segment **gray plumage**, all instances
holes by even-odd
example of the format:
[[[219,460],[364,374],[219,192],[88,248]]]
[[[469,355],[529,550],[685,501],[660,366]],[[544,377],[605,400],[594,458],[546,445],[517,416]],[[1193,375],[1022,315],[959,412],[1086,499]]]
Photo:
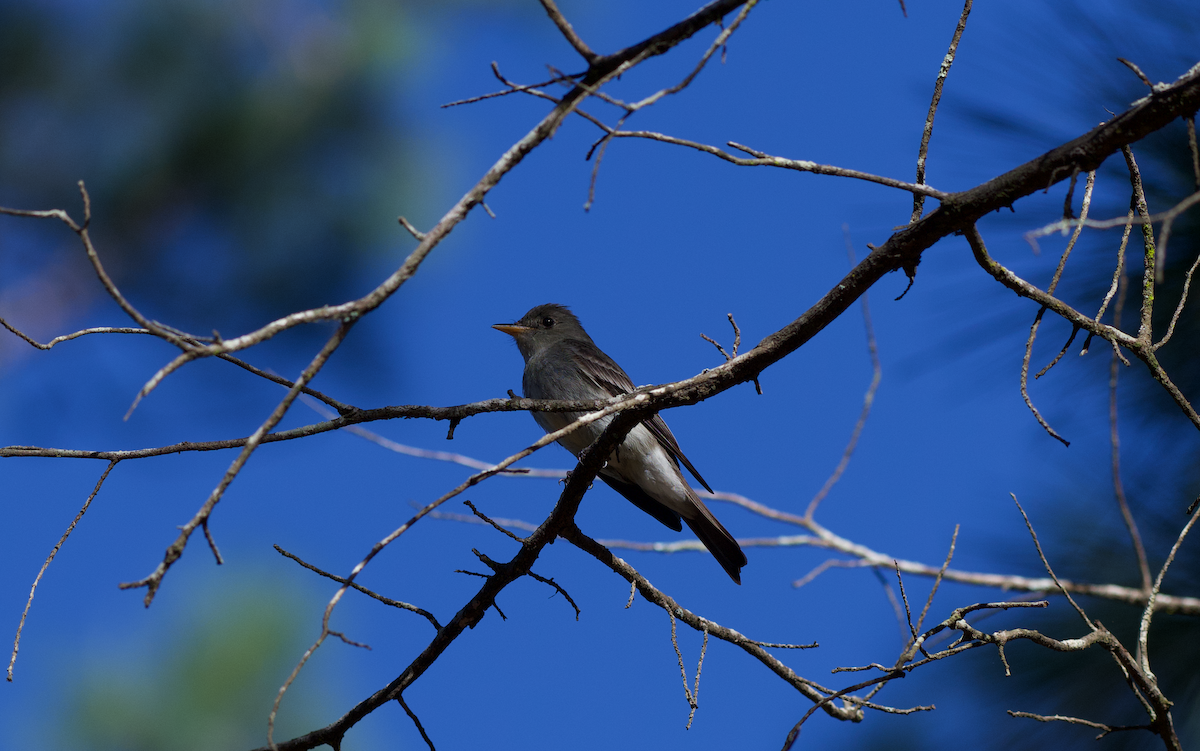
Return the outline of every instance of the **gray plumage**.
[[[735,582],[740,584],[740,570],[748,561],[737,542],[683,480],[680,463],[707,489],[712,490],[679,448],[676,439],[658,414],[632,429],[598,475],[606,484],[669,528],[680,532],[684,521]],[[633,391],[635,387],[626,373],[594,344],[572,312],[562,305],[546,304],[535,307],[514,324],[495,324],[496,329],[513,336],[526,363],[522,383],[526,398],[569,400],[604,399]],[[576,456],[599,437],[612,417],[606,417],[580,428],[559,440],[560,444]],[[570,424],[583,413],[533,413],[534,419],[549,433]]]

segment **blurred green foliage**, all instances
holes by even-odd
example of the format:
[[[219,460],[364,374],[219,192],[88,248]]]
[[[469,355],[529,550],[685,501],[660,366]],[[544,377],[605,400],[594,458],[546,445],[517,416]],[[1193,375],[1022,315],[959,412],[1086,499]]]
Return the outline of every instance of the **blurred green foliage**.
[[[198,591],[176,601],[164,624],[146,625],[143,633],[110,640],[108,647],[82,667],[72,664],[62,680],[65,689],[57,701],[66,705],[56,725],[61,747],[92,751],[194,751],[265,746],[266,718],[280,686],[308,645],[304,641],[316,630],[311,605],[279,583],[250,576],[232,592]],[[288,693],[276,727],[279,734],[305,732],[336,710],[328,678],[316,663],[308,665],[302,678]]]
[[[32,208],[62,207],[78,217],[82,213],[75,182],[84,179],[92,197],[95,236],[103,257],[132,296],[153,290],[153,314],[183,326],[226,326],[249,312],[257,319],[328,301],[340,294],[371,253],[400,239],[393,221],[420,180],[411,167],[415,146],[405,122],[404,98],[417,37],[408,3],[374,0],[347,2],[251,0],[131,0],[107,3],[0,3],[0,204]]]

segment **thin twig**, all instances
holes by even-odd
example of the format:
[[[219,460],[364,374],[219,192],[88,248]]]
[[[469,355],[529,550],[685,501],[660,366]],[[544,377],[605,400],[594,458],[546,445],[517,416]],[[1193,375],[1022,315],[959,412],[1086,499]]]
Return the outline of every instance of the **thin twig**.
[[[689,74],[676,85],[659,91],[639,101],[629,105],[630,111],[636,111],[654,104],[663,97],[677,93],[690,85],[707,64],[715,52],[725,46],[729,38],[737,29],[757,4],[759,0],[747,0],[732,23],[721,31]]]
[[[136,334],[153,335],[153,332],[143,328],[129,327],[95,327],[81,330],[65,335],[57,336],[45,344],[41,344],[9,323],[4,319],[0,317],[0,325],[8,330],[32,346],[40,350],[48,350],[62,342],[69,341],[89,334]]]
[[[863,405],[848,442],[836,467],[820,489],[809,502],[804,515],[805,519],[812,519],[818,507],[844,473],[855,450],[872,408],[875,397],[881,382],[882,370],[869,305],[868,293],[864,293],[860,299],[868,352],[872,367],[872,378],[863,399]],[[850,237],[848,225],[843,224],[843,232],[851,268],[857,264]]]
[[[1131,205],[1127,218],[1118,251],[1117,265],[1109,288],[1095,317],[1095,321],[1100,321],[1120,284],[1124,283],[1125,277],[1125,254],[1133,223],[1135,208]],[[1113,326],[1120,328],[1120,322],[1116,319]],[[1085,342],[1084,354],[1088,348]]]
[[[1067,446],[1071,443],[1054,431],[1033,404],[1028,391],[1028,376],[1033,345],[1046,308],[1042,307],[1037,313],[1026,342],[1021,369],[1020,388],[1021,394],[1028,408],[1046,431]],[[1061,279],[1067,261],[1081,233],[1089,211],[1095,180],[1095,171],[1088,171],[1084,195],[1081,203],[1080,218],[1061,256],[1051,280],[1046,289],[1046,294],[1053,295]],[[1034,377],[1040,377],[1059,361],[1077,334],[1079,327],[1075,326],[1069,340],[1057,357]]]
[[[956,524],[947,555],[935,579],[925,605],[918,619],[916,626],[916,631],[920,631],[931,606],[938,589],[953,558],[956,546],[957,536],[959,532],[959,525]]]
[[[922,134],[917,163],[916,184],[925,184],[925,165],[936,112],[941,96],[944,83],[954,61],[958,45],[963,33],[972,5],[972,0],[966,0],[947,52],[942,61],[935,83],[934,91]],[[914,194],[914,204],[910,223],[914,223],[921,218],[925,197],[921,194]]]
[[[1157,350],[1166,344],[1171,338],[1188,298],[1193,277],[1200,263],[1199,256],[1186,273],[1180,299],[1172,315],[1166,334],[1153,348]],[[1158,247],[1159,259],[1165,258],[1168,243],[1173,222],[1177,215],[1174,208],[1163,221]],[[1199,191],[1178,204],[1175,208],[1188,207],[1200,203],[1200,193]]]
[[[553,0],[539,0],[548,15],[572,47],[590,64],[595,62],[600,56],[592,50],[578,35],[570,24],[557,7]]]
[[[91,334],[126,334],[155,335],[155,332],[141,328],[117,327],[95,327],[56,337],[45,344],[41,344],[0,317],[0,325],[37,349],[48,350],[60,343]],[[240,359],[228,354],[221,354],[217,357],[240,367],[255,375],[288,388],[292,388],[292,382],[273,373],[259,369]],[[317,399],[334,408],[340,415],[346,415],[356,411],[355,407],[345,404],[309,387],[303,387],[302,393]],[[180,334],[183,339],[191,344],[201,345],[215,340]]]
[[[422,653],[392,682],[361,702],[341,719],[303,737],[302,748],[311,748],[323,744],[338,746],[345,733],[365,715],[399,695],[428,669],[438,657],[465,629],[474,627],[490,608],[499,611],[494,598],[508,585],[528,572],[544,547],[555,539],[571,521],[584,494],[595,478],[605,460],[633,427],[647,416],[640,409],[632,409],[614,417],[596,441],[580,455],[580,459],[550,516],[523,542],[519,551],[509,563],[493,565],[494,575],[486,576],[482,587],[448,624],[441,628]],[[312,656],[330,634],[330,620],[337,605],[348,590],[348,586],[376,555],[429,512],[483,478],[484,472],[423,508],[418,514],[376,544],[348,575],[347,580],[326,605],[322,618],[320,636],[305,652],[279,690],[268,718],[268,748],[279,749],[273,739],[275,719],[287,691]],[[513,463],[534,450],[527,448],[505,461]],[[550,441],[556,441],[563,429],[544,436]]]
[[[698,705],[699,670],[697,674],[695,692],[689,687],[682,653],[678,644],[676,628],[676,620],[674,615],[668,608],[667,612],[669,616],[671,625],[671,641],[676,653],[686,700],[689,706],[689,716],[686,728],[689,729]],[[707,644],[707,631],[705,631],[705,648]],[[701,665],[703,658],[703,650],[701,656]]]
[[[509,87],[505,90],[476,96],[443,104],[440,108],[447,108],[469,104],[518,93],[529,93],[539,95],[558,104],[561,100],[536,90],[548,85],[561,82],[575,84],[575,79],[565,74],[556,73],[555,77],[535,84],[519,85],[509,82],[500,75],[497,62],[493,61],[491,65],[495,76]]]
[[[1138,527],[1132,515],[1126,496],[1121,474],[1120,451],[1120,436],[1118,428],[1118,398],[1119,358],[1115,352],[1110,363],[1109,394],[1109,409],[1111,464],[1114,492],[1122,519],[1132,542],[1142,582],[1142,588],[1149,596],[1152,586],[1150,569],[1146,553]],[[1127,290],[1126,278],[1123,273],[1119,281],[1119,291],[1114,311],[1114,326],[1120,327]]]
[[[192,534],[196,528],[206,523],[213,510],[228,488],[265,437],[283,418],[305,384],[314,377],[345,338],[353,324],[353,320],[342,323],[302,373],[295,383],[271,414],[247,440],[237,456],[207,499],[191,520],[180,528],[180,533],[175,542],[167,548],[163,560],[150,575],[138,581],[121,583],[118,587],[125,589],[146,587],[147,591],[144,600],[145,607],[149,607],[167,571],[182,554]]]
[[[911,613],[900,569],[898,563],[894,561],[894,568],[904,609],[904,613],[911,640],[915,641],[917,637],[917,633],[911,618]]]
[[[1200,516],[1200,514],[1192,514],[1180,532],[1155,580],[1142,615],[1139,632],[1138,649],[1141,659],[1141,666],[1144,673],[1149,677],[1153,678],[1153,674],[1150,670],[1148,656],[1148,633],[1154,609],[1154,602],[1161,587],[1162,582],[1178,551],[1187,535]]]
[[[1066,262],[1080,235],[1088,217],[1095,181],[1095,171],[1088,171],[1078,222],[1072,221],[1075,226],[1072,234],[1061,256],[1051,281],[1046,290],[1048,294],[1053,294],[1062,277]]]
[[[419,607],[383,596],[354,582],[350,582],[344,578],[321,569],[305,561],[276,544],[272,546],[282,555],[293,560],[305,568],[341,584],[349,586],[362,593],[387,605],[415,613],[427,619],[436,629],[441,630],[441,625],[431,613]]]
[[[215,561],[218,565],[222,565],[224,561],[209,527],[208,518],[205,518],[201,523],[202,530],[206,541],[210,549],[214,556]]]
[[[1040,722],[1063,722],[1069,724],[1075,724],[1105,731],[1096,737],[1097,740],[1110,732],[1139,729],[1150,730],[1150,725],[1134,726],[1112,726],[1079,718],[1059,715],[1043,715],[1021,711],[1007,710],[1007,714],[1013,717],[1033,719]]]
[[[52,218],[61,221],[80,239],[86,255],[100,283],[122,310],[140,326],[155,335],[186,351],[192,346],[170,329],[146,318],[125,298],[106,271],[96,249],[92,243],[88,229],[91,221],[91,207],[90,196],[82,179],[77,184],[82,200],[84,212],[84,219],[82,223],[77,223],[63,210],[28,211],[0,207],[0,214],[31,218]]]
[[[906,621],[901,604],[887,580],[882,573],[882,568],[874,567],[874,573],[889,604],[892,608],[901,639],[901,644],[907,646],[912,642],[912,634],[907,627]],[[869,565],[863,561],[845,561],[841,563],[852,564],[859,567]],[[820,572],[815,570],[808,575],[813,577]],[[792,586],[798,586],[795,581]]]
[[[471,501],[467,500],[462,503],[470,508],[473,514],[484,523],[487,524],[516,542],[523,542],[524,540],[502,526],[492,519],[485,515],[477,509]]]
[[[795,724],[786,737],[783,747],[783,751],[790,751],[799,735],[801,727],[806,720],[818,709],[828,705],[833,700],[862,689],[903,676],[903,671],[892,671],[885,675],[850,686],[824,697],[807,710],[800,720]],[[910,711],[930,710],[934,707],[919,707]]]
[[[1190,153],[1191,154],[1194,178],[1194,190],[1200,193],[1200,148],[1198,148],[1195,122],[1195,114],[1184,118],[1186,125]]]
[[[1134,204],[1140,218],[1144,250],[1143,255],[1144,265],[1142,293],[1141,320],[1138,333],[1139,340],[1149,341],[1152,339],[1152,314],[1154,298],[1154,285],[1162,281],[1165,270],[1165,254],[1156,249],[1152,222],[1139,169],[1131,148],[1126,144],[1121,150],[1126,161],[1135,200]]]
[[[1094,630],[1095,626],[1085,612],[1074,600],[1067,589],[1061,584],[1044,554],[1035,531],[1026,513],[1014,494],[1010,493],[1025,522],[1039,556],[1045,568],[1060,590],[1088,626]]]
[[[19,622],[7,670],[7,681],[12,682],[15,663],[18,654],[22,632],[38,586],[48,567],[55,557],[100,490],[112,469],[117,465],[118,460],[112,460],[102,473],[93,490],[81,508],[62,535],[44,562],[33,582],[29,596]]]
[[[690,73],[676,85],[660,90],[639,101],[622,105],[626,111],[614,128],[604,128],[607,132],[606,136],[591,150],[596,152],[589,186],[588,197],[583,207],[585,211],[589,211],[595,201],[595,188],[601,163],[613,136],[620,131],[627,119],[636,112],[654,104],[664,97],[675,94],[689,86],[706,65],[716,51],[724,48],[729,38],[737,29],[757,4],[759,0],[747,0],[732,23],[728,27],[724,27]]]
[[[419,242],[425,239],[426,235],[409,222],[404,216],[400,216],[398,219],[399,224],[415,238]]]
[[[1138,78],[1143,83],[1152,91],[1154,90],[1154,85],[1141,69],[1134,63],[1124,58],[1117,57],[1117,60],[1133,71]]]
[[[1032,402],[1028,392],[1028,377],[1033,346],[1039,326],[1046,310],[1045,306],[1037,312],[1026,341],[1020,374],[1020,392],[1027,407],[1044,430],[1052,437],[1061,442],[1065,446],[1069,446],[1070,442],[1053,429]]]
[[[1162,386],[1193,425],[1200,429],[1200,414],[1172,381],[1157,361],[1147,327],[1145,336],[1132,337],[1116,328],[1104,325],[1082,314],[1052,295],[1048,294],[1017,276],[990,257],[983,241],[976,228],[972,226],[963,230],[977,262],[997,280],[1020,295],[1033,300],[1072,323],[1112,343],[1115,349],[1118,345],[1130,349],[1145,364],[1153,378]]]
[[[561,536],[608,567],[635,586],[645,600],[666,610],[676,618],[697,631],[707,631],[711,636],[730,643],[741,648],[811,701],[818,702],[831,692],[810,680],[803,678],[766,651],[761,642],[749,638],[737,631],[721,626],[709,619],[703,618],[682,607],[673,599],[655,587],[622,559],[616,557],[607,549],[572,526],[565,529]],[[857,707],[838,707],[825,704],[821,707],[827,714],[838,719],[853,720],[861,719],[862,711]]]
[[[1080,327],[1074,325],[1071,332],[1063,346],[1053,360],[1034,375],[1035,381],[1044,375],[1060,361],[1069,349],[1080,331]]]
[[[436,751],[433,743],[423,727],[419,719],[416,715],[409,707],[405,701],[402,693],[396,697],[396,700],[401,706],[410,718],[429,747],[430,751]]]
[[[580,608],[570,596],[565,589],[551,578],[542,577],[530,570],[527,575],[540,582],[552,587],[565,598],[575,611],[575,620],[578,621],[581,614]]]

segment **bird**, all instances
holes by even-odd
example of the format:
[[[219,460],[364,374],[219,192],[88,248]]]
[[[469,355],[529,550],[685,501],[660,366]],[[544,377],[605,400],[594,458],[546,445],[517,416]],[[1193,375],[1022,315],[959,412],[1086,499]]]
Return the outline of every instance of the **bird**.
[[[713,491],[684,454],[664,420],[657,413],[631,429],[597,476],[622,496],[672,530],[682,531],[681,521],[686,523],[735,583],[741,584],[740,570],[748,561],[736,540],[703,503],[682,476],[681,463],[708,492]],[[636,388],[627,373],[597,346],[583,328],[577,317],[565,306],[551,303],[534,307],[515,323],[492,325],[512,337],[525,361],[522,383],[525,398],[568,400],[606,399],[631,392]],[[611,420],[611,415],[581,427],[557,441],[576,457],[597,439]],[[532,416],[547,434],[567,426],[584,413],[535,411]]]

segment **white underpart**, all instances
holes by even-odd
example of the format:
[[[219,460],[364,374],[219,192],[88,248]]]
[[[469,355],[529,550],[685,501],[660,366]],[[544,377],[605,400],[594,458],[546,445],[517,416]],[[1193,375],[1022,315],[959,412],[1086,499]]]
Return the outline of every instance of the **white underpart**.
[[[691,501],[688,489],[677,466],[648,428],[639,424],[631,430],[600,473],[638,486],[650,496],[670,509],[687,517],[695,517],[695,506]],[[611,421],[612,417],[606,417],[578,429],[557,442],[576,456],[595,441]],[[546,432],[558,430],[574,421],[572,413],[534,413],[535,419]]]

